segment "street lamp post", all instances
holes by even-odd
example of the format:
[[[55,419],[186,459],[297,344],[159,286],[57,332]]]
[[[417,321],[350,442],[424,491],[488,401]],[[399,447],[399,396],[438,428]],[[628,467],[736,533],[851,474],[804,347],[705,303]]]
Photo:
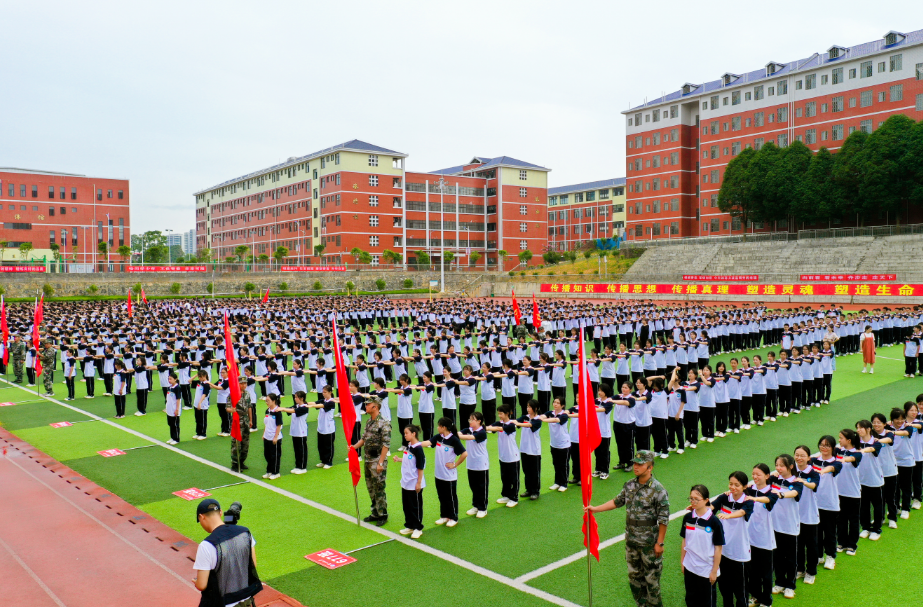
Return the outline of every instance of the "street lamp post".
[[[168,265],[172,265],[172,246],[170,243],[170,237],[173,233],[173,229],[168,229],[163,232],[167,235],[168,260]]]
[[[445,292],[444,277],[445,279],[445,262],[444,258],[445,252],[445,237],[444,214],[444,192],[446,181],[442,175],[436,182],[439,186],[440,194],[440,245],[441,249],[440,258],[440,290],[441,294]]]

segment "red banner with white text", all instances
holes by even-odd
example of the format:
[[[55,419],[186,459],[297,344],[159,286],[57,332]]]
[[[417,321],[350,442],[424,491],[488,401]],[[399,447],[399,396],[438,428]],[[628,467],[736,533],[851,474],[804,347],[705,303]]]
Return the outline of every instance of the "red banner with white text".
[[[683,280],[688,281],[755,281],[759,280],[759,275],[683,275]]]
[[[802,281],[859,281],[863,282],[876,281],[897,281],[896,274],[810,274],[808,275],[800,275],[799,279]]]
[[[42,273],[46,272],[46,266],[0,266],[0,272],[7,272],[11,273],[22,272],[35,272]]]
[[[162,266],[146,266],[128,266],[128,272],[206,272],[208,267],[204,265]]]
[[[759,296],[767,295],[818,296],[868,296],[891,297],[923,297],[923,284],[883,284],[879,283],[849,284],[744,284],[618,284],[556,283],[541,285],[540,292],[545,293],[572,294],[629,294],[652,295],[736,295]]]
[[[312,272],[335,271],[346,271],[346,266],[281,266],[281,271],[296,272]]]

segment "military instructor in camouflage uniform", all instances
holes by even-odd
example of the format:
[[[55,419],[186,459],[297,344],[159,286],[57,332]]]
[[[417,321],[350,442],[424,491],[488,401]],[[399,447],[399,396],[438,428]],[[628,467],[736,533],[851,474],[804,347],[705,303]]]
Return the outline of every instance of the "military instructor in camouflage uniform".
[[[598,506],[591,506],[586,509],[593,512],[603,512],[626,506],[626,555],[630,588],[638,607],[661,607],[660,579],[662,570],[664,544],[670,513],[667,491],[652,475],[654,455],[651,451],[639,451],[632,460],[635,479],[628,481],[616,498]]]
[[[365,402],[366,412],[370,417],[363,434],[359,441],[351,446],[355,449],[365,446],[364,476],[371,501],[371,514],[364,518],[364,522],[374,522],[381,528],[388,520],[386,491],[385,493],[388,458],[392,430],[391,424],[380,415],[381,401],[377,396],[371,396]]]
[[[27,349],[25,344],[21,339],[19,335],[13,335],[13,341],[10,346],[10,357],[12,361],[15,377],[14,383],[23,384],[23,375],[24,365]]]
[[[39,355],[43,369],[43,382],[46,392],[46,396],[54,396],[53,388],[54,378],[54,373],[56,362],[56,350],[48,340],[42,340],[42,349]]]
[[[236,406],[232,406],[229,401],[226,410],[232,420],[235,409],[238,414],[242,440],[231,439],[231,469],[240,472],[249,468],[244,463],[248,455],[251,426],[251,403],[250,396],[247,390],[247,379],[246,375],[239,375],[239,380],[241,396]]]

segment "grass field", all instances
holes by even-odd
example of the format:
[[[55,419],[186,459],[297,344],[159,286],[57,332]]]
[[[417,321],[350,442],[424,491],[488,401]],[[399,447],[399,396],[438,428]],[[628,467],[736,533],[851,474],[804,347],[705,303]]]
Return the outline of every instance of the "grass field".
[[[309,473],[299,476],[288,474],[294,463],[290,440],[285,437],[281,480],[265,481],[260,433],[251,434],[250,470],[241,475],[228,469],[230,439],[213,436],[220,428],[217,414],[212,407],[208,441],[194,441],[191,411],[182,414],[182,442],[172,448],[163,443],[169,436],[160,391],[151,393],[147,417],[133,417],[134,398],[129,396],[127,419],[115,420],[112,398],[83,399],[83,383],[77,383],[78,400],[71,404],[38,398],[33,391],[0,383],[0,400],[18,403],[0,408],[0,425],[195,541],[205,536],[191,515],[194,505],[171,494],[190,487],[209,490],[225,506],[236,499],[244,504],[242,523],[251,528],[258,543],[259,571],[265,582],[313,607],[349,604],[429,605],[449,591],[464,603],[486,599],[505,605],[587,605],[587,562],[582,556],[580,491],[545,492],[537,502],[522,501],[514,510],[492,503],[484,520],[464,516],[471,499],[464,471],[459,474],[460,524],[453,529],[434,526],[438,507],[430,462],[426,471],[429,487],[423,491],[425,532],[418,542],[397,535],[403,521],[396,465],[392,462],[388,491],[391,519],[382,529],[355,522],[355,503],[345,462],[345,443],[341,430],[337,435],[335,465],[331,470],[318,469],[312,412],[309,441]],[[779,453],[791,453],[798,444],[816,445],[818,438],[912,399],[923,390],[923,380],[902,379],[903,361],[899,347],[880,349],[875,375],[860,374],[860,355],[838,358],[831,405],[708,443],[656,463],[655,475],[670,492],[672,513],[684,509],[690,485],[703,482],[715,493],[725,489],[728,472],[739,469],[748,473],[755,462],[771,462]],[[814,586],[799,584],[796,600],[808,606],[854,602],[858,588],[898,587],[907,581],[906,555],[918,554],[923,536],[923,513],[916,512],[895,531],[886,529],[880,542],[861,541],[856,557],[842,555],[834,572],[821,571]],[[593,564],[594,602],[600,605],[633,605],[625,574],[624,545],[617,541],[601,550],[601,564]],[[679,525],[673,522],[668,533],[662,588],[666,605],[682,605],[684,592],[679,563]],[[357,562],[332,572],[314,565],[303,556],[327,548],[354,553]],[[612,498],[630,475],[614,471],[608,480],[594,482],[594,504]],[[600,536],[604,542],[624,532],[624,514],[621,510],[599,516]],[[553,483],[547,432],[543,430],[542,482],[545,488]],[[491,497],[499,497],[496,439],[488,439],[492,465]],[[874,600],[881,605],[908,604],[896,593],[881,592]],[[113,458],[99,457],[98,450],[144,447]],[[364,483],[358,485],[361,516],[368,515],[369,503]],[[60,421],[81,422],[65,428],[51,428],[48,424]],[[63,384],[56,383],[57,399],[66,393]],[[395,421],[392,444],[400,444]],[[712,355],[711,365],[729,357]]]

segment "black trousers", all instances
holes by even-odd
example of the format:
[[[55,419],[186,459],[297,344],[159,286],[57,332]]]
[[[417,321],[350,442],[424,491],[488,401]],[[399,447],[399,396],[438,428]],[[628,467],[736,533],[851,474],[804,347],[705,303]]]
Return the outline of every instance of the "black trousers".
[[[333,465],[334,449],[334,442],[335,434],[333,433],[328,434],[318,433],[317,436],[318,454],[320,459],[320,463],[331,466]]]
[[[440,518],[458,521],[458,515],[457,480],[444,480],[436,478],[435,482],[440,509]]]
[[[507,498],[511,501],[516,502],[519,500],[520,470],[520,461],[510,462],[504,462],[500,461],[501,481],[501,496]]]
[[[820,522],[817,528],[817,541],[819,556],[826,556],[835,559],[836,557],[838,519],[841,512],[819,509],[819,514]]]
[[[172,416],[168,415],[167,418],[170,436],[173,441],[179,442],[180,438],[180,416]]]
[[[779,411],[786,413],[791,412],[791,401],[792,389],[791,385],[780,385],[778,391]]]
[[[711,583],[708,577],[699,576],[687,569],[684,569],[685,595],[685,603],[687,607],[717,607],[717,587]]]
[[[687,442],[693,445],[698,443],[699,422],[698,424],[699,416],[699,412],[684,411],[683,423]]]
[[[114,398],[116,410],[116,417],[125,417],[126,401],[126,397],[123,395],[115,395]],[[71,385],[68,385],[69,394],[71,390]]]
[[[668,437],[668,442],[669,448],[678,449],[684,449],[684,432],[683,419],[681,418],[677,420],[674,416],[667,419]]]
[[[751,410],[753,398],[752,396],[742,396],[741,399],[740,415],[741,419],[741,423],[744,425],[750,425],[751,421]]]
[[[778,389],[767,389],[766,398],[766,404],[765,413],[768,417],[773,418],[777,417],[779,411],[778,404]]]
[[[95,396],[95,376],[87,376],[85,378],[86,392],[87,396]]]
[[[860,498],[840,496],[840,511],[837,528],[838,545],[846,549],[856,549],[858,542],[860,530],[859,524],[860,514]]]
[[[623,466],[630,465],[631,460],[634,456],[634,447],[633,442],[634,438],[635,424],[631,423],[613,422],[613,432],[616,444],[618,463],[619,466]],[[601,470],[598,462],[596,469]],[[597,452],[597,462],[599,457]]]
[[[413,422],[412,418],[404,418],[398,417],[397,420],[398,420],[399,432],[401,436],[401,442],[403,447],[407,447],[408,443],[404,436],[404,429]]]
[[[65,380],[68,392],[68,399],[75,399],[75,377],[66,377]]]
[[[569,450],[569,454],[571,465],[573,479],[577,482],[581,482],[580,453],[578,442],[572,442]]]
[[[602,437],[599,446],[594,450],[595,460],[595,471],[601,474],[608,474],[611,457],[610,454],[610,445],[611,437]]]
[[[492,399],[481,399],[481,411],[484,417],[484,425],[487,426],[493,425],[496,421],[496,398]]]
[[[913,499],[917,501],[923,501],[923,462],[919,461],[915,463],[912,475],[912,491]]]
[[[723,403],[716,403],[715,412],[715,425],[718,433],[726,433],[728,429],[728,424],[729,402],[725,402]]]
[[[748,607],[748,590],[747,579],[750,566],[750,562],[739,562],[722,555],[720,566],[720,575],[717,582],[721,594],[724,607]]]
[[[822,400],[829,402],[831,397],[832,381],[832,374],[824,374],[822,379],[822,383],[823,395]]]
[[[111,394],[113,390],[113,373],[104,373],[103,377],[105,392],[107,394]]]
[[[753,422],[765,422],[765,412],[766,394],[755,394],[752,396],[753,414]]]
[[[651,433],[653,440],[655,454],[664,454],[668,452],[668,448],[667,419],[653,418],[652,420]]]
[[[219,414],[221,425],[221,433],[226,434],[230,433],[231,418],[231,414],[226,411],[227,403],[222,403],[218,402],[216,406]]]
[[[910,511],[912,496],[912,479],[914,468],[902,466],[897,466],[898,474],[895,490],[895,500],[898,505],[900,511]]]
[[[180,387],[181,391],[181,395],[183,407],[188,407],[192,406],[190,388],[188,384],[181,384]]]
[[[562,487],[567,487],[569,470],[569,460],[570,448],[559,448],[551,447],[552,460],[554,471],[554,484],[558,485]]]
[[[818,563],[818,529],[819,525],[806,524],[802,522],[800,525],[800,532],[797,539],[797,571],[805,573],[809,575],[816,575]]]
[[[194,409],[194,414],[196,430],[195,431],[197,436],[206,436],[207,430],[207,417],[208,409],[198,409]]]
[[[898,477],[896,475],[884,477],[883,498],[888,520],[897,522],[899,511],[896,498],[897,481]]]
[[[307,445],[307,436],[292,436],[293,448],[295,459],[295,469],[306,469],[307,467],[308,450]]]
[[[728,406],[728,427],[732,430],[739,430],[741,425],[741,399],[730,399]]]
[[[435,413],[419,413],[420,423],[422,432],[422,436],[427,437],[433,436],[434,432],[434,419]]]
[[[860,526],[862,530],[866,530],[872,533],[881,533],[884,514],[884,487],[873,487],[861,485],[860,510]]]
[[[804,401],[803,396],[802,381],[793,381],[790,388],[791,389],[790,410],[797,410],[803,407]]]
[[[702,436],[705,438],[714,438],[715,434],[715,417],[716,407],[701,407],[699,412],[701,424]]]
[[[459,418],[457,423],[458,429],[467,430],[470,428],[470,424],[469,420],[471,415],[476,409],[476,402],[472,404],[459,403]]]
[[[266,460],[266,472],[269,474],[279,474],[279,470],[281,462],[282,450],[282,445],[281,441],[278,441],[274,444],[272,440],[263,438],[264,448],[264,456]]]
[[[541,456],[522,453],[521,456],[522,469],[525,482],[525,493],[532,495],[540,495],[541,473]]]
[[[518,400],[520,411],[520,416],[523,417],[527,416],[527,405],[530,400],[534,398],[533,393],[518,393]]]
[[[144,389],[136,388],[136,404],[138,411],[142,413],[146,413],[147,399],[148,393],[148,389]]]
[[[643,450],[648,451],[650,450],[651,426],[639,426],[635,423],[634,434],[635,451],[639,451]]]
[[[797,561],[797,536],[783,533],[776,531],[775,538],[777,547],[773,552],[773,565],[775,572],[776,585],[795,590],[796,569]]]
[[[472,495],[472,506],[480,511],[486,511],[489,494],[489,470],[467,470],[468,480]]]
[[[423,502],[422,490],[419,492],[402,488],[402,503],[405,520],[404,526],[408,529],[415,530],[422,530]]]
[[[748,578],[748,583],[750,594],[762,605],[772,605],[773,567],[773,551],[755,547],[751,547],[751,559]]]

